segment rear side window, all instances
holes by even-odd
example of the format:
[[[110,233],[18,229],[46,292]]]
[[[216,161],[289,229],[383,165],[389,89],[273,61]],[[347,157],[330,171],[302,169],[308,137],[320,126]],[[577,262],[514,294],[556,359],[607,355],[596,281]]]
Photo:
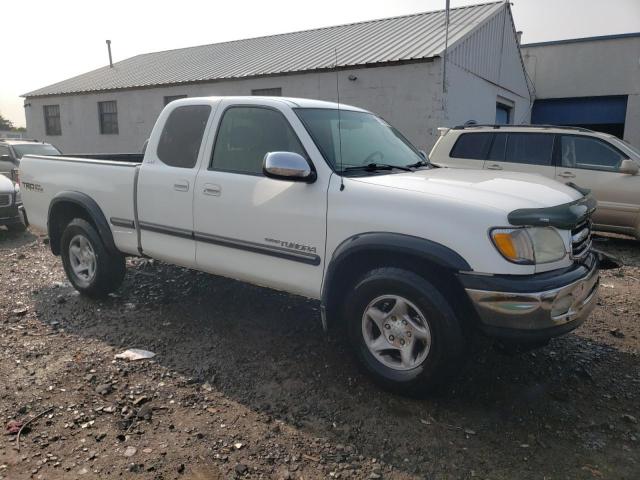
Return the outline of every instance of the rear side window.
[[[181,168],[193,168],[196,163],[206,125],[212,108],[207,105],[188,105],[175,108],[169,115],[165,124],[158,144],[157,151],[158,158],[166,165]]]
[[[489,152],[488,159],[494,161],[505,161],[505,153],[507,134],[505,133],[494,134],[494,139]]]
[[[450,153],[450,157],[457,158],[485,160],[490,147],[493,133],[465,133],[460,135]]]
[[[514,163],[548,166],[552,166],[552,154],[554,138],[553,134],[523,133],[508,133],[507,138],[504,161]]]
[[[286,118],[279,112],[268,108],[258,107],[232,107],[226,110],[221,121],[214,148],[211,169],[247,174],[262,175],[262,166],[265,155],[269,152],[281,151],[294,152],[306,157],[304,150]]]

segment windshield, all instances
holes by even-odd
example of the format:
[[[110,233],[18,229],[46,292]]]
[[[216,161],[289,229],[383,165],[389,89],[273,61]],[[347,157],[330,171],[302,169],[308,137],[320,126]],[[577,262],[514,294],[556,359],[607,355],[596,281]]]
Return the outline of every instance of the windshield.
[[[331,109],[296,109],[296,112],[324,157],[337,172],[341,173],[354,167],[363,167],[374,164],[382,164],[395,167],[405,167],[426,162],[418,150],[393,127],[380,118],[370,113]],[[338,135],[338,126],[340,126],[340,135]]]
[[[25,155],[61,155],[61,153],[58,149],[53,146],[49,144],[21,144],[17,145],[13,145],[13,149],[15,152],[17,159],[21,159]]]

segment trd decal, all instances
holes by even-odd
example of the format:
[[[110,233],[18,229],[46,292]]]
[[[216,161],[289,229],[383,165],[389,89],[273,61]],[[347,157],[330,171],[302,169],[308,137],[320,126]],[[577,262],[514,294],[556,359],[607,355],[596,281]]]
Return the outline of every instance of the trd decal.
[[[39,184],[30,183],[26,182],[21,182],[21,187],[27,190],[28,190],[36,192],[43,192],[43,187]]]

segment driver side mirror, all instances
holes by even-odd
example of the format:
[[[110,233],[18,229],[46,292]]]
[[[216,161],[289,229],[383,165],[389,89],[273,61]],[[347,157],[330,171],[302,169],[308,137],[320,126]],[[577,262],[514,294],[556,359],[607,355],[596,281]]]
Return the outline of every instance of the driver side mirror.
[[[637,175],[640,170],[640,168],[637,163],[633,160],[629,159],[626,159],[621,162],[619,169],[619,173],[627,174],[632,175]]]
[[[265,156],[263,162],[263,172],[265,176],[276,179],[311,183],[315,181],[317,177],[316,172],[312,170],[307,160],[299,154],[294,152],[268,152]]]

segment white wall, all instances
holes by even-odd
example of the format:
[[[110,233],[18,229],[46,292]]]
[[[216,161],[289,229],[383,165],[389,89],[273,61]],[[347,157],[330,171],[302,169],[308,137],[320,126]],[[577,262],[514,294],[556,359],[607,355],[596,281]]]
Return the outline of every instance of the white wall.
[[[506,104],[513,104],[511,123],[516,124],[529,124],[531,103],[529,99],[491,83],[453,64],[447,64],[447,79],[448,90],[445,102],[447,115],[443,122],[445,126],[463,125],[467,121],[473,120],[480,124],[494,124],[496,119],[496,104],[499,98]]]
[[[213,95],[251,95],[251,89],[281,87],[283,96],[310,98],[336,101],[336,72],[322,72],[187,85],[113,92],[25,99],[25,110],[29,134],[57,145],[64,153],[80,153],[135,152],[140,150],[164,105],[163,96],[186,94],[191,97]],[[377,113],[394,125],[419,147],[428,150],[434,141],[440,113],[433,114],[434,100],[438,98],[440,73],[437,61],[393,66],[347,70],[339,72],[340,102],[347,104],[352,104]],[[117,100],[119,135],[103,135],[99,134],[98,101]],[[45,136],[43,105],[60,104],[62,136]],[[355,81],[348,80],[349,75],[358,76]]]
[[[624,139],[636,146],[640,147],[640,36],[623,38],[594,40],[526,47],[522,48],[525,65],[536,90],[536,98],[544,99],[551,98],[582,97],[618,95],[628,95],[627,109]]]
[[[537,98],[556,98],[632,94],[640,94],[640,36],[616,39],[584,41],[527,47],[526,45],[522,47],[524,61],[529,75],[535,86]]]

